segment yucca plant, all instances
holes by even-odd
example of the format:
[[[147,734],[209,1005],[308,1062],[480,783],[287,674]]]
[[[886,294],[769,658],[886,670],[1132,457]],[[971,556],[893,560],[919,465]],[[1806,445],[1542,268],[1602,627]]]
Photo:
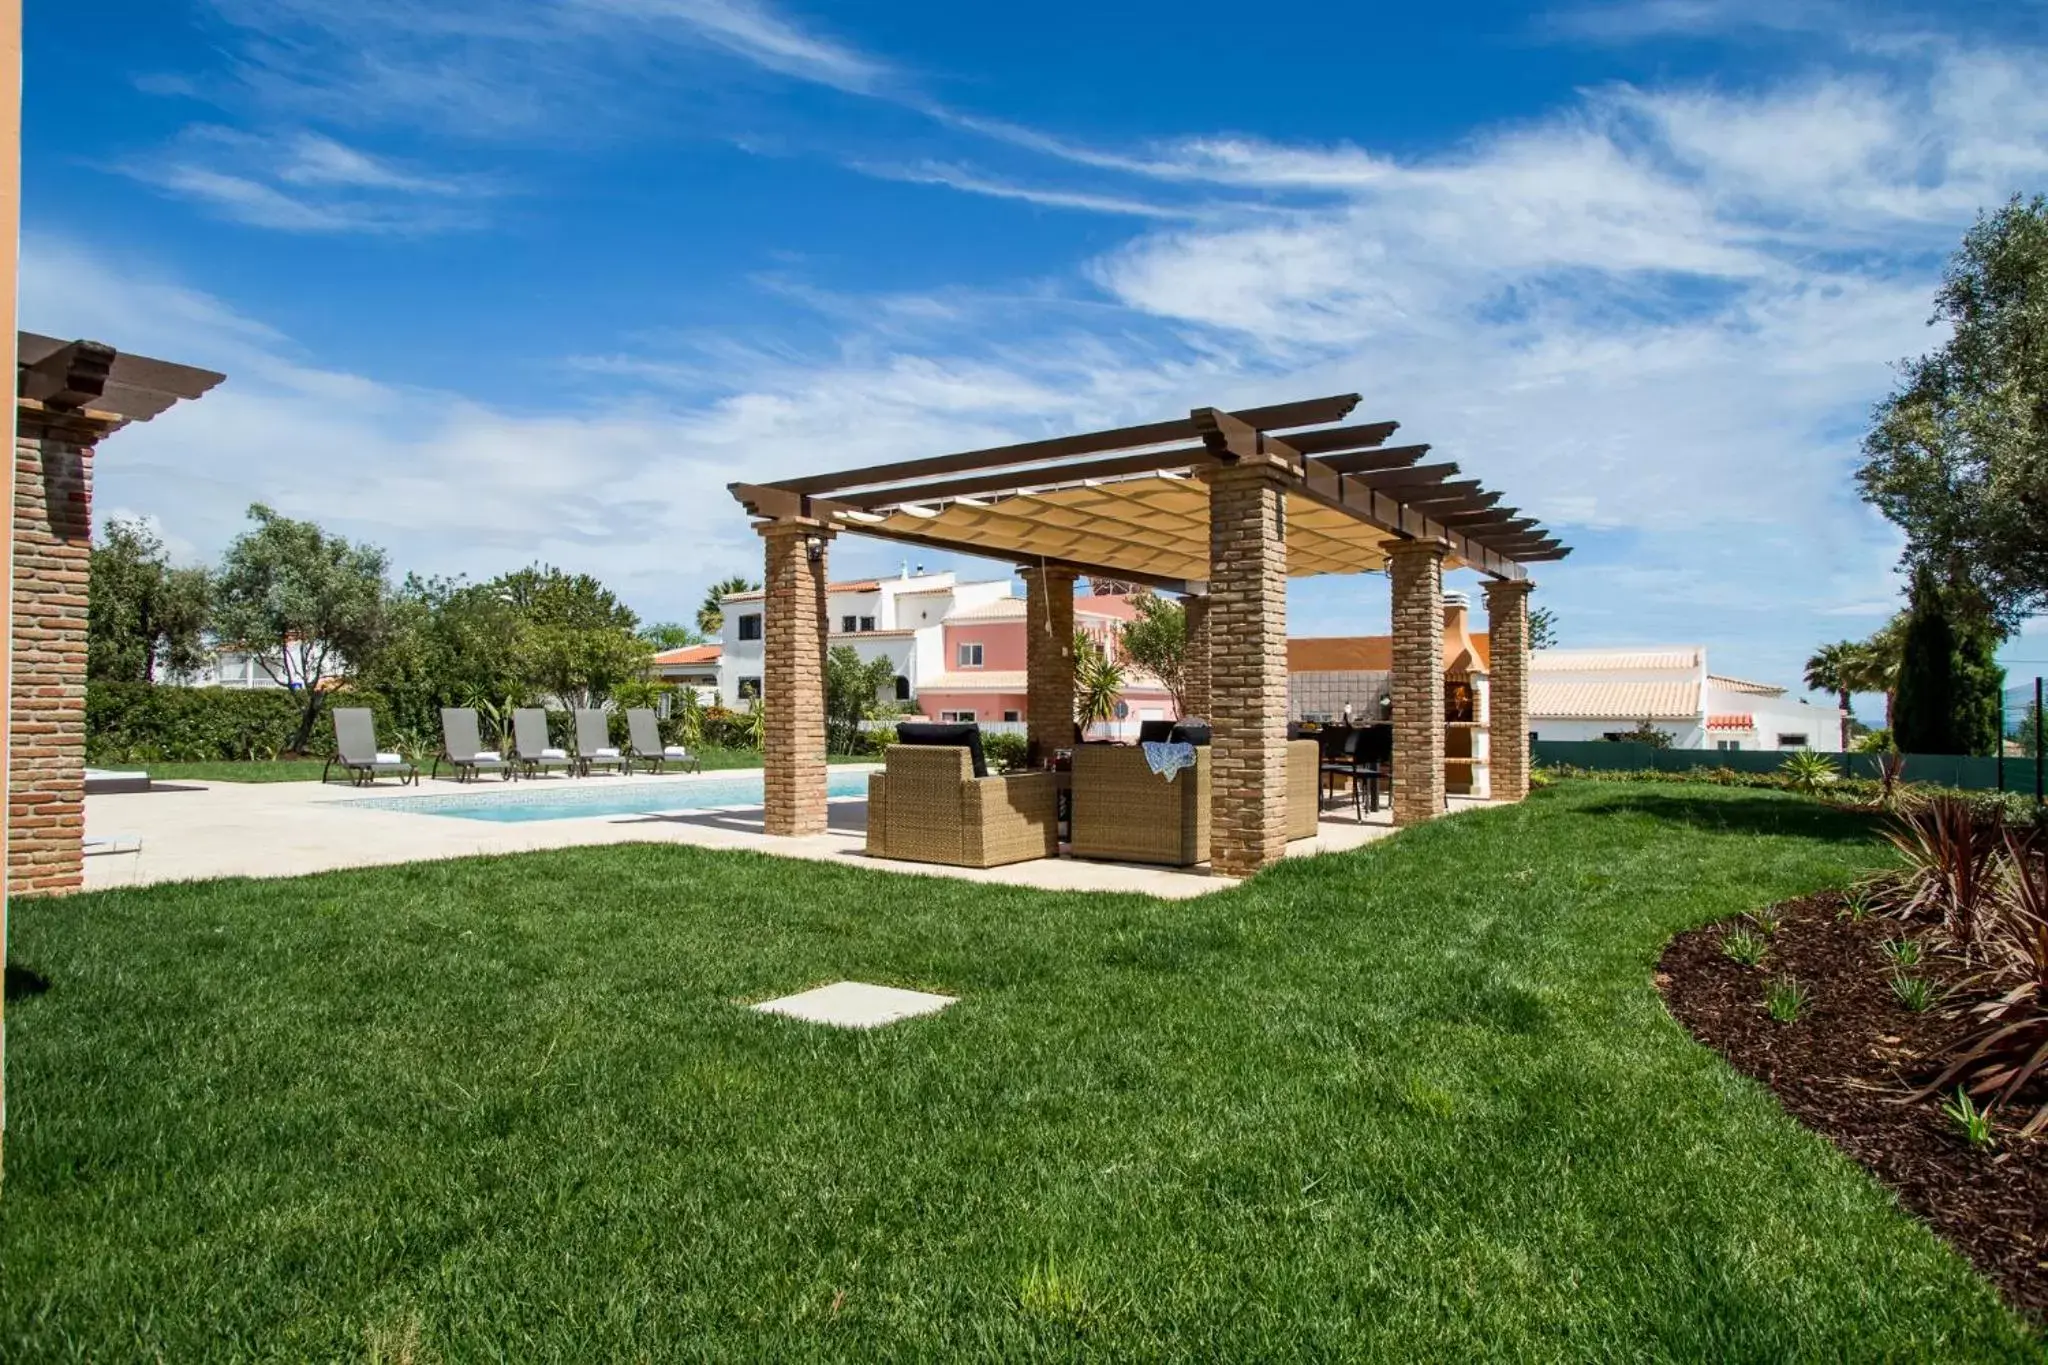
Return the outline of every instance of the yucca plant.
[[[1945,796],[1931,799],[1917,809],[1901,812],[1886,836],[1907,862],[1893,898],[1893,912],[1909,917],[1924,914],[1938,916],[1950,939],[1967,955],[1975,948],[1979,917],[2000,886],[2004,828],[1998,818],[1982,819],[1962,798]]]
[[[1789,755],[1780,766],[1779,772],[1785,776],[1793,790],[1812,795],[1827,789],[1839,780],[1840,774],[1833,760],[1819,753],[1809,750],[1800,750]]]
[[[1879,787],[1876,804],[1888,811],[1898,808],[1900,795],[1900,786],[1905,760],[1904,755],[1894,750],[1885,750],[1878,755],[1878,775]]]
[[[1916,1099],[1943,1092],[1953,1083],[1972,1096],[1992,1095],[1989,1107],[2011,1104],[2048,1064],[2048,836],[2006,831],[2002,840],[2006,853],[1989,930],[1995,968],[2015,983],[2005,994],[1970,1011],[1977,1016],[1977,1028],[1947,1050],[1948,1064]],[[2021,1131],[2028,1137],[2048,1126],[2048,1102],[2043,1102]]]

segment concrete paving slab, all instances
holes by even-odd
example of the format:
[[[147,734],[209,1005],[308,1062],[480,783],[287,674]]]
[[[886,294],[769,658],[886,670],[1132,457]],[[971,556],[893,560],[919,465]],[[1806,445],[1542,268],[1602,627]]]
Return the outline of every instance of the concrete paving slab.
[[[939,1012],[955,1001],[956,997],[852,981],[844,981],[753,1005],[753,1010],[841,1028],[869,1029],[910,1018]]]
[[[509,823],[454,818],[383,804],[429,792],[491,800],[531,801],[542,788],[674,791],[681,806],[690,804],[689,784],[730,779],[733,773],[697,775],[637,775],[462,785],[450,781],[361,789],[321,783],[158,783],[150,792],[91,795],[86,800],[87,834],[139,835],[147,844],[147,858],[87,859],[87,888],[235,876],[293,876],[344,868],[627,842],[665,842],[830,862],[892,872],[1061,891],[1125,892],[1175,900],[1209,894],[1236,884],[1203,868],[1182,869],[1093,862],[1063,857],[982,870],[869,858],[864,849],[866,802],[857,796],[832,801],[827,833],[792,839],[765,835],[760,808],[652,811]],[[1344,851],[1393,834],[1390,814],[1382,810],[1359,824],[1348,807],[1327,810],[1315,837],[1290,844],[1290,857]],[[1453,800],[1453,810],[1481,803]]]

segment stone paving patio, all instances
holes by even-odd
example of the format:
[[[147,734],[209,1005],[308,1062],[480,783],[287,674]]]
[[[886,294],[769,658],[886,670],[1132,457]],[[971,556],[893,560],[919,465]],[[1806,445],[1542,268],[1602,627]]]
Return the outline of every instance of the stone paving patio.
[[[687,784],[729,778],[731,772],[701,775],[539,779],[514,784],[430,782],[403,789],[389,783],[370,790],[313,783],[228,784],[164,783],[147,793],[94,795],[85,803],[88,836],[142,839],[140,852],[98,853],[85,859],[88,889],[229,876],[291,876],[342,868],[623,842],[669,842],[853,864],[890,871],[1063,890],[1134,892],[1172,899],[1204,895],[1236,883],[1201,869],[1156,868],[1068,859],[1042,860],[983,870],[871,859],[863,851],[867,804],[860,797],[833,800],[825,833],[781,839],[763,834],[761,808],[599,815],[505,825],[377,807],[380,803],[421,794],[475,794],[481,799],[530,799],[541,786],[570,790],[669,787],[683,797]],[[1394,831],[1386,810],[1359,825],[1347,805],[1326,810],[1316,838],[1290,844],[1290,857],[1355,848]]]

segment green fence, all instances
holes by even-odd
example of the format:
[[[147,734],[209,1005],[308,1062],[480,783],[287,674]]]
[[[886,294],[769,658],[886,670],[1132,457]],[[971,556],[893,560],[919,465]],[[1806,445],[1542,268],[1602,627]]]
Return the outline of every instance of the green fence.
[[[1787,756],[1785,752],[1661,748],[1629,741],[1536,741],[1532,746],[1537,763],[1569,766],[1598,771],[1684,771],[1697,768],[1726,768],[1745,773],[1776,773]],[[1903,780],[1967,790],[1992,790],[2001,787],[2000,760],[1993,757],[1906,755]],[[2029,794],[2035,790],[2035,761],[2009,757],[2003,760],[2003,789]],[[1875,779],[1879,774],[1879,755],[1865,753],[1832,755],[1845,775]]]

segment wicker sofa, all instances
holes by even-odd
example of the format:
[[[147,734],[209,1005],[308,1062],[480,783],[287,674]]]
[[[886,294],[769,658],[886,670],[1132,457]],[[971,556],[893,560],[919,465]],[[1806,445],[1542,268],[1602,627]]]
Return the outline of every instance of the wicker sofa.
[[[982,868],[1058,855],[1057,778],[1046,772],[975,778],[969,749],[961,747],[898,744],[885,749],[885,770],[871,775],[868,798],[866,849],[869,856]]]
[[[1212,750],[1205,746],[1196,749],[1196,765],[1168,782],[1151,772],[1140,747],[1086,745],[1074,751],[1070,851],[1077,857],[1189,867],[1210,860]],[[1290,841],[1315,837],[1319,817],[1320,751],[1315,741],[1291,741],[1287,747],[1287,837]]]

